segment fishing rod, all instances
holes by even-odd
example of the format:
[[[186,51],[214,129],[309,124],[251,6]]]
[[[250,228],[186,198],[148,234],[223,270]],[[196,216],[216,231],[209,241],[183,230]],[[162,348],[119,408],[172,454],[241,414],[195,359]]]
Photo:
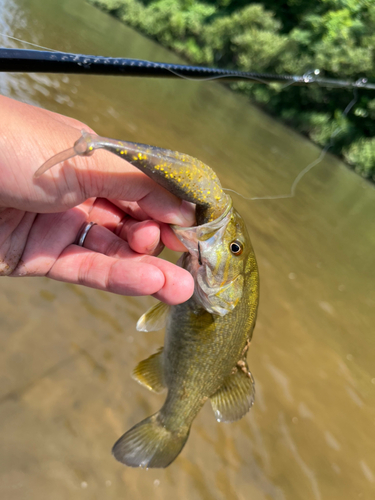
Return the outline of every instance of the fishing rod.
[[[272,83],[277,82],[289,85],[302,85],[317,84],[321,86],[328,86],[348,88],[362,88],[375,90],[375,84],[368,82],[366,77],[353,81],[319,77],[320,70],[310,71],[301,76],[295,75],[281,75],[264,73],[246,72],[234,70],[176,64],[153,62],[146,60],[85,55],[61,52],[24,49],[18,49],[0,48],[0,72],[22,72],[103,75],[142,77],[181,78],[193,80],[203,80],[219,78],[224,78],[228,81],[251,81],[257,83]]]

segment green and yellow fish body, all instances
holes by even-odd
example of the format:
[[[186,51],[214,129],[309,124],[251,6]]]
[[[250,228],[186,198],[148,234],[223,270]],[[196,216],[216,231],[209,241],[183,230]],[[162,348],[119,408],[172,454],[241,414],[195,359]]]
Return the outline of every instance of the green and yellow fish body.
[[[195,282],[195,292],[187,302],[172,307],[159,302],[138,320],[137,329],[143,331],[156,330],[166,325],[165,346],[139,364],[132,374],[136,380],[154,392],[168,391],[164,405],[158,412],[137,424],[120,438],[113,447],[113,454],[117,460],[131,467],[167,467],[179,454],[187,440],[192,422],[206,401],[210,399],[216,418],[220,422],[230,422],[241,418],[252,406],[254,399],[254,382],[247,365],[246,356],[256,319],[259,291],[258,269],[253,249],[243,220],[233,207],[230,197],[224,193],[215,172],[200,161],[183,154],[140,144],[116,141],[85,133],[66,154],[90,155],[95,149],[102,148],[116,154],[129,161],[157,182],[182,199],[197,204],[197,226],[187,228],[173,227],[174,232],[188,250],[180,259],[179,264],[191,273]],[[41,173],[64,157],[65,152],[41,166]]]

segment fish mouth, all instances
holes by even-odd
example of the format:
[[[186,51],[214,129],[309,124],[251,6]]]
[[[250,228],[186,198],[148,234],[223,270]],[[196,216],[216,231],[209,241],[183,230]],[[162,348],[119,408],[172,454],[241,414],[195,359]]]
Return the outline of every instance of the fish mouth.
[[[187,249],[191,257],[186,268],[193,276],[195,283],[195,290],[194,294],[195,298],[207,312],[223,316],[230,312],[236,307],[238,300],[234,295],[233,288],[241,276],[232,276],[229,282],[224,282],[215,274],[216,266],[215,259],[211,252],[217,252],[217,247],[221,246],[228,225],[233,215],[233,207],[231,201],[221,216],[213,221],[197,226],[189,227],[171,226],[174,232]]]
[[[233,207],[232,201],[231,198],[224,212],[217,218],[212,221],[196,226],[185,227],[176,225],[170,225],[174,232],[175,231],[186,231],[198,228],[207,229],[211,231],[218,229],[221,227],[221,223],[226,217]],[[218,227],[216,229],[216,226],[220,226]]]
[[[217,219],[201,225],[189,227],[184,227],[175,225],[171,225],[172,230],[178,238],[186,247],[189,253],[197,259],[200,265],[202,265],[201,250],[199,242],[203,242],[210,238],[210,235],[215,236],[220,230],[224,230],[228,223],[232,215],[232,211],[233,207],[231,199],[225,210]]]

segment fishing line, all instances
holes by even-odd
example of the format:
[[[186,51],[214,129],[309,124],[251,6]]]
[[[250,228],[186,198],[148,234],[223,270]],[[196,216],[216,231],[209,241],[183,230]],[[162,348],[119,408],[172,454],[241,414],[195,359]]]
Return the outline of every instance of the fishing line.
[[[234,190],[230,189],[224,188],[224,191],[229,191],[234,193],[238,195],[242,198],[249,201],[267,200],[271,200],[293,198],[296,193],[296,189],[298,185],[304,176],[313,168],[321,162],[326,155],[328,151],[334,144],[334,138],[339,134],[343,127],[339,126],[332,132],[329,139],[329,143],[323,148],[318,158],[306,166],[296,177],[292,184],[290,192],[288,194],[278,195],[274,195],[255,197],[246,197]],[[356,103],[358,99],[358,95],[357,88],[353,88],[353,98],[346,107],[343,112],[343,116],[347,116],[347,115]]]
[[[55,50],[50,48],[39,45],[19,39],[15,37],[1,33],[0,32],[0,36],[2,36],[25,44],[28,45],[38,48],[39,48],[52,52],[59,52]]]
[[[318,158],[306,166],[296,177],[291,187],[290,193],[279,195],[273,195],[254,197],[246,197],[234,190],[225,187],[223,191],[232,192],[238,195],[242,198],[249,201],[272,200],[294,198],[295,196],[297,186],[306,174],[323,160],[329,150],[334,144],[333,138],[334,139],[342,129],[342,127],[337,127],[332,133],[327,144],[322,150]],[[320,70],[316,68],[308,71],[303,75],[303,81],[306,83],[318,83],[319,86],[323,86],[321,83],[316,81],[316,77],[320,74]],[[180,74],[170,69],[168,70],[183,79],[194,81],[202,81],[213,80],[221,78],[225,78],[225,75],[221,76],[221,75],[204,78],[190,78]],[[358,100],[357,87],[353,87],[353,98],[346,107],[342,116],[346,116]],[[294,80],[281,85],[280,91],[285,89],[290,86],[294,85]],[[271,86],[271,83],[256,77],[250,79],[255,80],[266,85]],[[345,87],[345,84],[338,83],[336,87]]]
[[[333,139],[341,132],[342,128],[341,126],[335,129],[330,136],[328,144],[323,148],[318,158],[309,164],[298,174],[293,182],[289,194],[273,195],[254,197],[246,197],[234,190],[227,188],[223,190],[234,193],[244,199],[249,201],[270,200],[293,198],[295,195],[297,186],[306,174],[323,160],[327,153],[334,143]],[[166,70],[184,80],[201,82],[226,78],[230,78],[232,75],[217,75],[206,77],[196,78],[186,76],[171,68],[165,67]],[[302,77],[302,81],[307,84],[316,83],[320,86],[325,86],[316,79],[320,73],[320,69],[313,69],[306,72]],[[350,111],[357,101],[358,97],[357,88],[368,81],[365,79],[359,79],[353,89],[353,98],[346,107],[343,112],[343,116],[347,116]],[[60,51],[29,42],[0,32],[1,36],[38,48],[52,52],[70,54],[66,52]],[[255,76],[249,77],[244,76],[244,78],[261,83],[265,85],[271,86],[271,83]],[[298,79],[294,76],[292,80],[280,86],[280,90],[284,90],[288,87],[294,85]],[[336,86],[340,88],[347,86],[345,83],[337,82]],[[127,58],[130,60],[138,61],[137,59]],[[151,61],[146,60],[143,62],[152,63]]]
[[[226,78],[231,78],[231,75],[217,75],[206,77],[190,77],[183,75],[177,71],[174,70],[170,68],[164,68],[166,69],[173,74],[182,79],[190,81],[194,81],[201,82],[214,80]],[[246,78],[252,81],[258,81],[258,82],[266,85],[270,85],[270,82],[265,81],[260,78],[253,76],[251,77],[243,76],[243,78]],[[293,82],[286,84],[286,86],[295,84],[294,80]]]

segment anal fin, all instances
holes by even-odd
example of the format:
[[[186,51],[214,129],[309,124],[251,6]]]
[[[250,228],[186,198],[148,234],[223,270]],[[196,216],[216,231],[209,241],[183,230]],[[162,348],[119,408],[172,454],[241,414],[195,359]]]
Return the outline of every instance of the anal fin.
[[[134,370],[132,376],[136,381],[150,390],[154,392],[158,393],[162,392],[165,388],[164,378],[163,353],[163,346],[157,352],[139,363]]]
[[[250,409],[254,403],[255,395],[255,389],[254,380],[248,368],[246,360],[239,361],[232,374],[225,379],[222,385],[211,397],[211,404],[216,418],[218,422],[230,422],[238,420],[244,416]]]

